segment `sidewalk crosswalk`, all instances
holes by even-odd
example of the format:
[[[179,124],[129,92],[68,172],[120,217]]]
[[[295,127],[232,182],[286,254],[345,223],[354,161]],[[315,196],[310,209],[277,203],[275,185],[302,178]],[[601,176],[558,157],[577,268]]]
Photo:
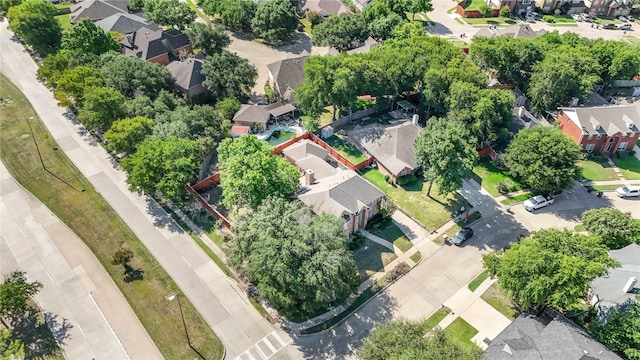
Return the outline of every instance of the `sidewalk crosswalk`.
[[[271,358],[288,344],[274,331],[269,334],[257,342],[256,343],[234,359],[235,360],[266,360]]]

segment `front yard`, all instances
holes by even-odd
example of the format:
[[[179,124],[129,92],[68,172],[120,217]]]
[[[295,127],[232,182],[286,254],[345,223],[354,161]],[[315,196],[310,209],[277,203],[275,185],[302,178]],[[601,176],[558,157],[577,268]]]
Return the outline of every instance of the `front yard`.
[[[604,158],[600,160],[587,160],[579,161],[579,165],[582,169],[582,176],[590,180],[596,181],[617,180],[618,178],[614,170]]]
[[[634,156],[630,155],[626,155],[620,158],[612,157],[613,161],[622,173],[623,177],[627,180],[636,180],[640,179],[640,161]]]
[[[472,171],[477,176],[476,179],[481,186],[494,197],[500,196],[499,186],[500,182],[506,185],[510,192],[521,190],[521,186],[513,179],[509,176],[506,170],[499,169],[488,160],[481,160]]]
[[[400,249],[402,252],[406,252],[413,246],[411,242],[405,237],[405,235],[399,227],[394,224],[391,220],[387,220],[387,221],[374,225],[371,232],[377,236],[382,238],[390,242]]]
[[[378,170],[367,168],[362,171],[363,177],[372,183],[389,196],[395,203],[399,207],[409,214],[427,228],[433,230],[442,226],[452,218],[455,211],[459,211],[461,207],[469,210],[470,204],[458,193],[450,194],[444,197],[437,194],[437,186],[433,185],[430,198],[425,195],[429,185],[422,177],[410,184],[402,186],[393,186],[385,182],[385,176]]]
[[[481,298],[505,316],[511,320],[515,320],[518,315],[518,311],[516,310],[514,305],[510,298],[502,291],[497,281],[482,294]]]
[[[471,340],[479,331],[462,318],[459,317],[453,321],[445,330],[448,333],[459,342],[459,343],[467,348],[474,348],[478,346],[471,341]]]
[[[362,246],[353,252],[353,256],[360,275],[361,281],[364,281],[383,268],[392,261],[396,259],[397,257],[392,251],[385,247],[376,243],[367,240]]]

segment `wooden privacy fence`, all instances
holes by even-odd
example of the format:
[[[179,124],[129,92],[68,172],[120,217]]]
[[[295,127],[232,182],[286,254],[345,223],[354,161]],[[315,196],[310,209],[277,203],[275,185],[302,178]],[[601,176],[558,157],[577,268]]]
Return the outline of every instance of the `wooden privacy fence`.
[[[187,184],[185,189],[190,193],[196,197],[196,199],[205,210],[215,218],[221,221],[225,227],[229,229],[231,228],[231,224],[229,220],[212,206],[191,186]]]

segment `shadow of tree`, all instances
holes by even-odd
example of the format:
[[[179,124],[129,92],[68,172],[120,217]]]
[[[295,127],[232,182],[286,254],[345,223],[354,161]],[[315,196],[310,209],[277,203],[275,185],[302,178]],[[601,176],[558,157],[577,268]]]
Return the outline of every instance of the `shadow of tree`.
[[[138,268],[138,269],[134,268],[128,264],[124,264],[124,276],[123,280],[127,283],[129,283],[138,280],[143,280],[144,278],[144,270]]]
[[[24,343],[25,359],[46,359],[54,355],[60,351],[60,347],[63,347],[70,338],[69,330],[74,326],[66,319],[59,319],[58,316],[50,312],[45,312],[41,313],[39,309],[35,307],[29,307],[25,313],[11,318],[11,324],[14,330],[14,338],[18,339]]]
[[[152,215],[154,224],[157,228],[158,227],[177,233],[185,233],[181,226],[177,223],[165,209],[153,199],[147,196],[146,199],[147,209],[148,213]]]

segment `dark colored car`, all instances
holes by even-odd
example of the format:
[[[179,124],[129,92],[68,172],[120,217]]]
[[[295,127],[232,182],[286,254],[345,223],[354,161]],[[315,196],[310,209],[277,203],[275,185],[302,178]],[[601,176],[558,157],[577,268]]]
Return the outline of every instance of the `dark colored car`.
[[[474,231],[470,228],[463,228],[462,230],[455,234],[451,241],[452,241],[453,244],[457,246],[461,246],[462,243],[473,236]]]
[[[601,26],[603,27],[601,28],[606,29],[616,29],[616,28],[615,24],[609,23],[607,23]]]

